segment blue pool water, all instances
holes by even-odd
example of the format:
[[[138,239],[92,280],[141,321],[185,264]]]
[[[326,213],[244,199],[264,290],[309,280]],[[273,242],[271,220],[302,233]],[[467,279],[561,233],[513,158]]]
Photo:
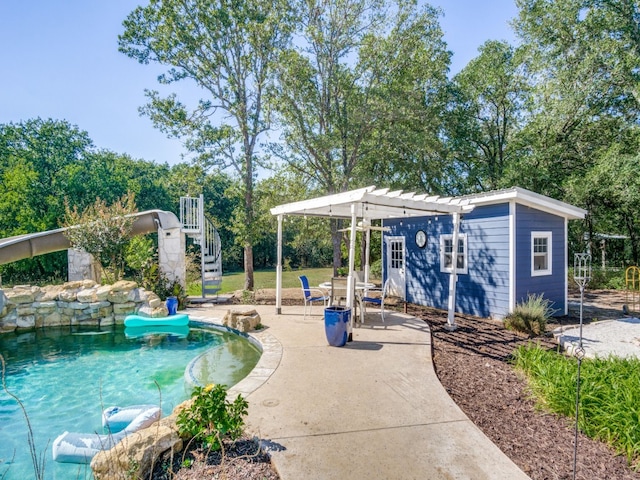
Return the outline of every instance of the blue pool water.
[[[204,355],[215,358],[216,368],[208,368],[206,383],[234,385],[252,370],[260,356],[259,350],[245,338],[226,331],[202,327],[191,327],[187,336],[167,334],[128,338],[121,326],[100,331],[72,331],[68,328],[39,330],[26,333],[0,335],[0,350],[6,361],[6,388],[22,401],[34,432],[36,453],[44,456],[46,478],[59,480],[92,478],[89,466],[57,463],[52,460],[51,443],[63,431],[103,433],[100,414],[105,407],[155,403],[162,406],[163,415],[170,414],[174,407],[189,397],[190,393],[184,379],[185,367],[196,357]],[[25,417],[17,402],[0,388],[0,478],[7,480],[21,480],[35,477],[29,450]]]

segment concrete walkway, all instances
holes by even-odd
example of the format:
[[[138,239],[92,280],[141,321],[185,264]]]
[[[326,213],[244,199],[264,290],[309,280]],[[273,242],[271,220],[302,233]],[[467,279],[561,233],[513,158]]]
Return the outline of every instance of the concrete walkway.
[[[341,348],[329,346],[325,337],[322,310],[316,306],[312,315],[303,320],[302,307],[283,307],[282,315],[275,315],[275,306],[257,306],[265,329],[255,335],[266,347],[259,364],[249,377],[234,387],[234,391],[242,392],[249,402],[248,430],[264,440],[272,455],[272,462],[283,480],[322,479],[495,479],[516,480],[529,478],[475,426],[450,398],[436,377],[431,357],[431,335],[427,324],[412,317],[397,313],[386,315],[384,325],[377,314],[368,313],[366,326],[354,329],[353,341]],[[221,318],[231,306],[204,307],[188,310],[193,319]]]

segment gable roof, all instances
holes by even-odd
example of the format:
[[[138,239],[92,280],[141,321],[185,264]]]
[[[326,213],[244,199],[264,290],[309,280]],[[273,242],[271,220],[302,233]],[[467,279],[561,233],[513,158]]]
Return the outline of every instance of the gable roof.
[[[507,189],[490,191],[482,193],[463,196],[456,198],[469,202],[469,204],[476,206],[498,204],[513,201],[517,203],[569,219],[583,219],[588,212],[585,210],[555,199],[528,190],[520,187],[514,187]]]

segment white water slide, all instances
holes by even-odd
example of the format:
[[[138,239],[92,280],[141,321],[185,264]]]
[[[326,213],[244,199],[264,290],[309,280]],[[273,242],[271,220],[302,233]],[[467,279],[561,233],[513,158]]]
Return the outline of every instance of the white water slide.
[[[6,264],[23,259],[54,252],[69,249],[71,246],[64,233],[68,228],[61,228],[53,230],[16,236],[0,240],[0,264]],[[159,210],[150,210],[133,214],[135,221],[132,229],[131,236],[155,232],[159,227],[163,229],[181,228],[181,224],[176,215],[171,212]]]

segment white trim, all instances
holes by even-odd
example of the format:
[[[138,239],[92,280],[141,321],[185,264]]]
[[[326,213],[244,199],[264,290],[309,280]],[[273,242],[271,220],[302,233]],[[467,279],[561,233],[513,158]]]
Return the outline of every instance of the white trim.
[[[508,201],[515,200],[520,204],[570,219],[582,219],[586,216],[587,211],[561,201],[518,187],[513,187],[508,189],[485,192],[485,193],[456,197],[467,201],[474,206],[502,203]]]
[[[445,253],[444,248],[444,244],[445,240],[451,240],[455,237],[453,234],[442,234],[439,239],[440,245],[440,273],[452,273],[453,269],[452,267],[444,267],[444,257]],[[467,235],[463,233],[458,233],[458,242],[463,241],[463,254],[464,264],[463,268],[456,268],[456,274],[468,274],[468,254]],[[457,253],[456,251],[455,260],[452,258],[452,266],[454,261],[455,261],[457,266]]]
[[[386,280],[390,281],[391,275],[391,270],[398,270],[402,272],[401,277],[402,284],[401,285],[391,282],[390,283],[392,289],[397,296],[397,290],[393,290],[395,288],[399,288],[402,299],[406,299],[407,275],[406,261],[407,261],[406,241],[406,237],[402,235],[395,235],[393,236],[385,236],[386,262],[385,261],[386,271]],[[401,243],[402,249],[400,250],[402,253],[402,267],[398,269],[391,266],[392,261],[391,242],[396,242]]]
[[[509,225],[509,238],[509,274],[508,282],[509,296],[508,313],[514,312],[516,303],[515,301],[516,291],[516,218],[517,206],[515,201],[511,200],[509,203],[509,217],[508,221]]]
[[[564,227],[564,278],[565,282],[564,295],[565,300],[564,303],[564,313],[565,317],[569,313],[568,308],[568,255],[568,219],[565,218]]]
[[[531,261],[531,276],[545,276],[552,275],[552,269],[553,257],[552,250],[553,236],[551,231],[531,231],[531,245],[530,249]],[[547,239],[547,249],[546,253],[547,261],[547,269],[535,269],[535,255],[534,248],[536,239]]]

